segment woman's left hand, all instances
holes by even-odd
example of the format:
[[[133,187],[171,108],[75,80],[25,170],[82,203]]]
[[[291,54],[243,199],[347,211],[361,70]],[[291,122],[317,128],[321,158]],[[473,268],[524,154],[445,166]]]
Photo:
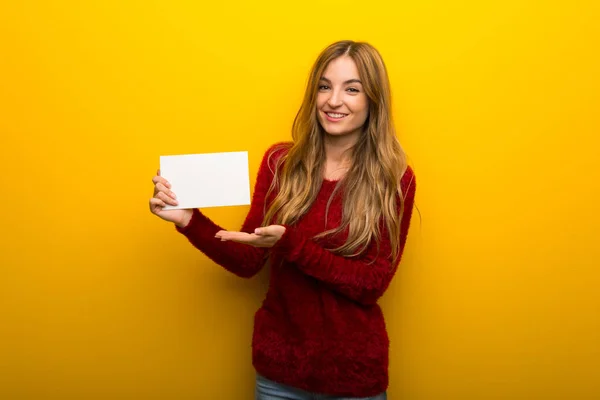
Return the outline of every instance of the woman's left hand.
[[[251,234],[243,232],[227,231],[222,230],[216,233],[215,237],[224,241],[232,241],[246,244],[258,247],[267,247],[269,248],[273,246],[279,241],[286,230],[285,226],[277,225],[272,225],[255,229],[255,232]]]

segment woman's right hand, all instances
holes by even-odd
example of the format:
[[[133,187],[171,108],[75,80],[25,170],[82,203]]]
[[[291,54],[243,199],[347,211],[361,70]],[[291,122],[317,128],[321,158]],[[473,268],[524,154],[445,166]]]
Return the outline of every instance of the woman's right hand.
[[[164,178],[160,176],[160,169],[152,180],[154,184],[154,194],[149,203],[151,212],[164,220],[175,223],[178,227],[185,227],[191,219],[193,210],[189,209],[163,210],[166,205],[178,206],[175,194],[170,190],[171,186],[169,182]]]

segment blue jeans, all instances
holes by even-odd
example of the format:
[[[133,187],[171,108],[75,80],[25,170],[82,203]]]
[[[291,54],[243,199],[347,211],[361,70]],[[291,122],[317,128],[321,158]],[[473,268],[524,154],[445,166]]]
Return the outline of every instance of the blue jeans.
[[[363,398],[338,397],[312,393],[275,382],[267,379],[257,374],[255,394],[255,400],[386,400],[387,396],[385,392],[373,397]]]

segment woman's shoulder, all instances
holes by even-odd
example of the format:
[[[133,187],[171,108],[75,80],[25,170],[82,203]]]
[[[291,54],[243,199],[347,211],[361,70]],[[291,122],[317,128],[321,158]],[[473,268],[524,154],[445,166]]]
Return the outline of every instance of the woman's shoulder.
[[[268,171],[272,174],[277,170],[280,159],[290,150],[293,143],[291,142],[278,142],[269,146],[264,153],[261,162],[260,171]]]
[[[292,146],[294,142],[278,142],[269,146],[265,152],[263,156],[263,163],[267,164],[267,163],[271,166],[275,166],[280,158],[286,154]]]
[[[290,141],[286,141],[284,142],[277,142],[269,146],[266,152],[265,151],[265,155],[277,153],[279,154],[283,154],[287,153],[294,143]]]
[[[403,174],[401,179],[400,186],[402,193],[406,194],[410,191],[415,191],[416,187],[416,178],[415,173],[412,167],[408,165],[405,170]]]
[[[410,165],[407,165],[405,170],[402,176],[402,181],[405,182],[405,181],[408,182],[413,181],[415,178],[415,173],[413,169]]]

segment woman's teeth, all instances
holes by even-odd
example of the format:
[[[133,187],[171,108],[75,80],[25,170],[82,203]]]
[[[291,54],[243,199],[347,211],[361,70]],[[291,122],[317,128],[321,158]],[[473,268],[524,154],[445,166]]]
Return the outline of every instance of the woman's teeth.
[[[326,113],[329,117],[338,119],[341,118],[345,117],[346,115],[347,114],[331,113]]]

